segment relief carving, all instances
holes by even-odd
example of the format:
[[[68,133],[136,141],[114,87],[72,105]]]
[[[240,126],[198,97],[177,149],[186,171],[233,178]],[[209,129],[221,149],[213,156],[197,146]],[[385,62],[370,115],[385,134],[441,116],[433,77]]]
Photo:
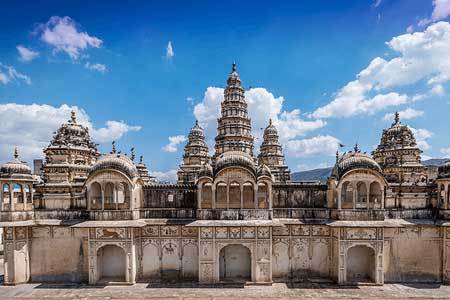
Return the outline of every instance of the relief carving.
[[[174,237],[179,236],[179,226],[162,226],[161,229],[161,236],[167,236]]]
[[[191,237],[197,237],[198,235],[198,228],[196,227],[187,227],[183,226],[182,229],[182,236]]]
[[[227,234],[227,228],[225,227],[217,227],[215,228],[216,234],[216,238],[221,239],[226,239],[228,237]]]
[[[209,239],[213,238],[213,229],[210,227],[202,227],[200,231],[200,234],[201,238]]]
[[[255,238],[255,228],[253,227],[243,227],[242,230],[242,235],[244,239],[251,239]]]
[[[270,228],[268,227],[258,227],[258,238],[270,238]]]
[[[370,228],[348,228],[347,231],[347,239],[351,239],[356,240],[354,239],[361,240],[376,239],[376,229]]]
[[[291,235],[298,236],[308,236],[309,234],[309,226],[307,225],[292,225],[291,228]]]
[[[241,231],[240,227],[230,227],[229,230],[230,238],[233,239],[240,239],[241,237]]]
[[[159,226],[146,226],[142,228],[142,235],[145,236],[151,237],[155,237],[159,236]]]

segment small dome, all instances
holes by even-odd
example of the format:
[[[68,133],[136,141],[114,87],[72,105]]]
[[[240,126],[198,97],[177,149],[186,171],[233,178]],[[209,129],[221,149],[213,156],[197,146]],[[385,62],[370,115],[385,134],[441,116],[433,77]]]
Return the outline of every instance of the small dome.
[[[273,125],[272,120],[271,118],[269,121],[269,125],[265,128],[264,132],[264,136],[270,136],[268,135],[274,136],[274,135],[278,136],[278,132],[275,126]]]
[[[256,172],[255,167],[255,163],[252,157],[248,154],[244,152],[238,151],[229,151],[222,154],[217,158],[215,166],[215,173],[218,173],[222,169],[226,167],[233,166],[240,166],[245,168],[255,174]]]
[[[189,137],[190,139],[194,137],[196,138],[200,138],[204,139],[204,134],[203,129],[199,126],[198,121],[199,120],[196,120],[195,125],[191,130],[189,134]]]
[[[97,162],[93,165],[89,171],[89,176],[99,170],[114,169],[120,171],[127,175],[131,179],[135,177],[139,176],[138,170],[131,159],[125,155],[121,154],[112,153],[103,156],[97,160]]]
[[[416,140],[412,131],[408,126],[404,125],[400,122],[399,114],[396,112],[394,121],[391,126],[391,127],[383,131],[380,144],[378,146],[376,151],[390,150],[394,149],[405,148],[412,148],[417,146]]]
[[[438,179],[450,179],[450,160],[444,164],[438,167]]]
[[[359,152],[358,148],[355,147],[356,152],[350,152],[345,154],[339,159],[334,167],[331,175],[337,177],[338,179],[348,172],[355,169],[367,169],[372,170],[381,174],[382,174],[382,170],[378,163],[374,159],[368,155],[364,153]]]
[[[199,171],[198,177],[213,177],[213,170],[212,166],[208,163],[206,163],[202,165]]]
[[[31,179],[31,168],[25,163],[19,160],[19,156],[18,154],[17,147],[14,152],[14,158],[13,160],[8,162],[1,166],[0,171],[2,175],[2,177],[30,177]]]
[[[257,170],[257,177],[264,176],[272,177],[272,175],[270,169],[267,165],[263,164],[259,166]]]

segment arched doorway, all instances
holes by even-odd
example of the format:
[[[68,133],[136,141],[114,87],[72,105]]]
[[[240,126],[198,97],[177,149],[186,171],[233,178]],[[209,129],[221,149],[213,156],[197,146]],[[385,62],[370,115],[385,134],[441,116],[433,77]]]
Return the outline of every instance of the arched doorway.
[[[242,245],[237,244],[233,244],[225,247],[220,250],[219,269],[220,281],[251,281],[251,255],[250,250],[246,247]]]
[[[375,269],[375,254],[373,249],[367,246],[363,245],[358,245],[348,249],[347,254],[347,282],[351,283],[368,282],[376,282]]]
[[[124,250],[118,246],[114,245],[106,245],[99,249],[97,253],[97,258],[99,274],[100,281],[107,282],[124,282],[126,279],[126,258]]]

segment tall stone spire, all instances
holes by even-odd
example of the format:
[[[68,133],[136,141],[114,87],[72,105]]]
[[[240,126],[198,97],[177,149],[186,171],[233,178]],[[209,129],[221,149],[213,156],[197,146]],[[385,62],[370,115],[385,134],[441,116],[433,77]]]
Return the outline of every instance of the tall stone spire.
[[[290,180],[290,172],[285,164],[285,159],[279,139],[278,133],[276,128],[273,124],[270,118],[269,125],[264,129],[263,141],[260,147],[260,153],[258,156],[258,165],[267,165],[271,171],[275,178],[275,181],[279,181],[284,182]]]
[[[208,150],[205,140],[203,129],[199,125],[197,119],[194,126],[191,130],[188,137],[188,142],[184,149],[183,162],[178,173],[178,183],[193,183],[197,177],[200,167],[204,164],[209,161]]]
[[[221,104],[221,116],[218,120],[218,133],[215,139],[216,143],[215,148],[215,157],[216,157],[227,151],[241,151],[253,156],[254,140],[251,134],[251,121],[248,115],[247,104],[245,100],[245,92],[238,74],[236,70],[236,65],[232,64],[232,71],[227,81],[227,86],[224,92],[224,100]]]

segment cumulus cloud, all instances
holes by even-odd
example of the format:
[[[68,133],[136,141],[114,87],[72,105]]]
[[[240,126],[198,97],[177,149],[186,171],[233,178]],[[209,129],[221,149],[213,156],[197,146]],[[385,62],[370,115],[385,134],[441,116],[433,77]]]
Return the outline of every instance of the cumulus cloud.
[[[37,27],[36,32],[40,33],[41,40],[53,47],[54,52],[64,52],[69,55],[70,58],[76,60],[80,57],[82,51],[86,50],[90,47],[95,48],[100,48],[103,42],[101,39],[90,35],[86,32],[80,31],[74,20],[67,16],[63,17],[56,16],[52,16],[46,24],[41,24]]]
[[[162,149],[164,150],[162,151],[173,153],[177,151],[177,146],[181,143],[186,141],[188,139],[183,135],[179,135],[175,136],[171,136],[167,139],[169,139],[169,144],[165,145]]]
[[[5,85],[11,82],[16,81],[14,82],[21,81],[29,85],[31,84],[31,80],[28,76],[21,73],[17,71],[14,67],[6,65],[0,62],[0,83],[4,84]]]
[[[317,155],[335,156],[336,151],[339,147],[340,141],[336,138],[332,136],[328,135],[319,135],[314,137],[307,139],[292,140],[287,142],[286,147],[286,153],[293,157],[307,157]]]
[[[177,170],[173,169],[172,169],[165,172],[159,171],[151,171],[148,173],[152,176],[156,177],[157,181],[161,183],[172,183],[176,182],[177,178]]]
[[[329,103],[313,112],[312,116],[316,118],[347,117],[359,114],[367,114],[375,111],[379,111],[391,106],[396,106],[409,101],[408,97],[395,92],[382,93],[387,89],[414,84],[423,80],[432,87],[450,80],[450,24],[446,22],[440,22],[429,26],[424,32],[408,33],[395,37],[386,43],[398,56],[389,60],[379,57],[373,59],[369,65],[357,75],[357,79],[348,83],[337,94],[336,98]]]
[[[431,148],[431,146],[428,142],[427,140],[433,136],[433,132],[430,131],[426,129],[417,129],[410,127],[416,139],[418,147],[422,149],[423,150],[427,150]]]
[[[99,128],[94,127],[87,113],[82,109],[75,106],[69,106],[65,104],[59,107],[43,104],[22,105],[14,103],[9,103],[5,104],[0,104],[0,118],[2,121],[0,128],[0,161],[10,160],[14,146],[18,147],[21,154],[21,158],[29,162],[35,158],[39,158],[43,156],[42,150],[48,145],[54,132],[64,123],[70,118],[72,108],[77,111],[77,118],[78,122],[88,127],[95,142],[105,142],[120,139],[126,132],[140,130],[140,126],[130,126],[121,121],[107,121],[105,127]]]
[[[175,54],[173,48],[172,43],[173,42],[169,41],[166,47],[166,59],[171,59]]]
[[[84,66],[85,68],[90,70],[100,72],[100,73],[104,73],[108,70],[107,69],[106,65],[98,63],[94,63],[86,62]]]
[[[450,158],[450,148],[443,148],[441,149],[440,150],[441,154],[445,157],[443,158]]]
[[[425,26],[433,22],[434,22],[445,19],[446,18],[450,15],[450,0],[433,0],[432,5],[433,5],[433,9],[431,17],[420,20],[419,25],[420,26]]]
[[[398,112],[400,116],[400,119],[410,119],[422,116],[424,113],[424,111],[411,108],[408,108],[404,110]],[[387,113],[383,118],[383,120],[387,121],[391,121],[394,120],[394,113]]]
[[[39,52],[33,51],[33,50],[20,45],[19,45],[15,48],[18,50],[20,57],[19,59],[24,62],[32,61],[33,60],[39,56]]]
[[[252,123],[253,135],[256,139],[255,144],[258,145],[261,141],[263,130],[268,124],[270,118],[278,129],[281,143],[285,143],[289,140],[306,135],[306,134],[325,126],[326,122],[319,120],[306,121],[301,118],[301,112],[298,108],[291,111],[283,110],[284,97],[275,97],[275,96],[264,88],[252,88],[245,92],[246,101],[248,105],[248,110]],[[212,139],[216,134],[217,120],[220,116],[220,104],[224,98],[224,89],[216,87],[208,87],[205,92],[203,100],[194,107],[194,115],[204,129],[207,138]]]

